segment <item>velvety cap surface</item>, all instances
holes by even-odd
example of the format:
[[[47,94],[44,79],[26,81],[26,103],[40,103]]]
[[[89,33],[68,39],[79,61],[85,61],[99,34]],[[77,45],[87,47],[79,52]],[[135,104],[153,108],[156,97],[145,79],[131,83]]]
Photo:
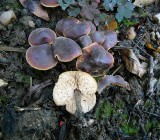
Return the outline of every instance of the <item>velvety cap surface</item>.
[[[68,18],[61,19],[57,24],[55,30],[58,36],[63,36],[63,34],[64,30],[70,26],[71,26],[79,22],[79,20],[75,18],[68,17]]]
[[[56,35],[54,31],[48,28],[38,28],[34,30],[30,33],[28,40],[29,44],[32,46],[44,44],[51,44],[55,41]]]
[[[80,47],[76,42],[71,39],[64,37],[57,37],[54,44],[53,45],[53,49],[54,55],[59,61],[63,62],[67,62],[71,61],[82,54],[82,51]]]
[[[53,68],[58,63],[57,59],[54,58],[53,55],[51,46],[47,44],[41,44],[43,45],[34,46],[27,49],[26,54],[26,59],[30,66],[31,66],[36,69],[41,70],[47,70]]]

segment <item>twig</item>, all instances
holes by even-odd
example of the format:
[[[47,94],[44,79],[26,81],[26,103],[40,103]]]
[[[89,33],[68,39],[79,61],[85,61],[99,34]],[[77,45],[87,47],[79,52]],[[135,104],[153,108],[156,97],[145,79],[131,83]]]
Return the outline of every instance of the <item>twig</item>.
[[[139,39],[137,43],[133,40],[131,40],[133,44],[145,54],[150,57],[150,54],[149,54],[142,49],[140,49],[142,48],[138,46],[140,45],[138,45],[145,36],[147,34],[144,34],[140,39],[140,41]],[[123,31],[125,34],[126,36],[126,33],[123,29]]]
[[[159,61],[156,60],[154,61],[152,56],[150,56],[150,63],[149,72],[149,76],[148,89],[146,93],[147,96],[148,94],[150,98],[154,93],[154,72],[153,72],[155,64]]]
[[[30,77],[30,81],[29,94],[29,102],[31,98],[31,92],[32,94],[31,90],[33,85],[32,86],[33,80],[32,82],[32,77]]]
[[[39,97],[42,89],[52,84],[51,80],[49,80],[51,79],[47,80],[39,84],[32,86],[30,90],[31,95],[34,93],[36,93],[35,96],[37,99]]]
[[[136,108],[143,103],[143,100],[139,99],[141,100],[138,100],[136,104],[134,106],[134,110]]]
[[[21,53],[26,52],[26,49],[22,48],[18,48],[5,46],[0,46],[0,51],[14,52],[18,52]]]
[[[156,88],[156,95],[159,95],[160,93],[159,94],[160,90],[160,79],[159,77],[157,84],[155,88]]]
[[[37,108],[27,107],[23,107],[23,108],[16,106],[13,108],[17,111],[21,111],[19,112],[24,111],[34,111],[42,109],[38,107]]]
[[[122,69],[120,68],[124,65],[122,64],[110,75],[114,75],[119,69]]]
[[[140,47],[139,46],[139,45],[132,40],[132,44],[133,42],[138,49],[139,49],[145,54],[150,57],[151,55],[146,52]]]
[[[146,33],[144,34],[143,35],[138,41],[137,43],[138,45],[141,41],[146,35]]]
[[[121,49],[134,49],[134,47],[128,47],[120,46],[116,46],[112,48],[116,50]]]
[[[138,57],[139,59],[144,61],[147,62],[149,61],[147,58],[139,54],[138,53]]]
[[[152,115],[156,117],[160,118],[160,114],[159,116],[158,114],[145,111],[142,112],[149,114],[150,115]]]

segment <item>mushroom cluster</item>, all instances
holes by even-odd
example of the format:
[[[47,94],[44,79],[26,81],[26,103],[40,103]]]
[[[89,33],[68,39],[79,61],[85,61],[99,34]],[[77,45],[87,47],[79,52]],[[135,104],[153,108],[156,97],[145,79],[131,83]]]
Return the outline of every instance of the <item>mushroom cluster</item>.
[[[117,41],[117,36],[116,32],[112,31],[107,31],[101,32],[103,31],[96,31],[96,28],[94,24],[90,21],[84,20],[80,20],[73,18],[66,18],[61,20],[57,23],[55,31],[56,31],[57,35],[62,36],[64,36],[70,38],[74,40],[81,46],[82,50],[82,55],[78,57],[76,65],[77,70],[85,71],[85,72],[89,73],[94,76],[104,75],[103,74],[105,69],[113,67],[114,59],[111,53],[108,52],[108,50],[116,45]]]
[[[26,59],[29,64],[34,68],[40,70],[47,70],[52,68],[56,66],[58,62],[58,60],[62,62],[67,62],[71,61],[82,54],[82,51],[80,47],[76,42],[69,38],[63,37],[57,37],[55,32],[52,30],[48,28],[38,28],[30,33],[28,40],[31,47],[28,48],[26,52]]]
[[[54,67],[58,62],[58,60],[62,62],[67,62],[71,61],[75,58],[78,57],[76,64],[77,69],[88,73],[94,76],[103,75],[104,71],[109,68],[113,67],[114,60],[113,56],[108,50],[116,45],[117,41],[117,34],[113,31],[96,31],[96,27],[91,21],[83,20],[77,20],[79,19],[68,17],[70,18],[65,18],[59,21],[56,26],[55,32],[50,29],[46,28],[39,28],[31,32],[28,40],[31,47],[28,49],[26,54],[27,62],[33,67],[40,70],[47,70]]]
[[[52,68],[56,66],[59,61],[63,62],[67,62],[71,61],[77,57],[76,67],[78,71],[70,71],[62,73],[59,77],[58,81],[55,85],[53,92],[53,98],[56,105],[61,106],[66,106],[66,110],[72,114],[77,116],[81,116],[85,113],[89,112],[94,106],[96,102],[96,96],[95,94],[98,89],[99,95],[107,85],[108,86],[112,84],[121,86],[129,89],[128,83],[124,81],[124,79],[119,76],[106,76],[101,79],[98,84],[92,76],[103,75],[105,70],[112,67],[114,62],[113,55],[109,51],[109,49],[115,46],[117,42],[117,34],[113,31],[96,31],[96,27],[92,22],[85,20],[77,20],[79,19],[69,17],[61,20],[56,24],[55,32],[48,28],[39,28],[31,32],[28,39],[30,46],[26,52],[26,58],[28,63],[34,68],[40,70],[47,70]]]

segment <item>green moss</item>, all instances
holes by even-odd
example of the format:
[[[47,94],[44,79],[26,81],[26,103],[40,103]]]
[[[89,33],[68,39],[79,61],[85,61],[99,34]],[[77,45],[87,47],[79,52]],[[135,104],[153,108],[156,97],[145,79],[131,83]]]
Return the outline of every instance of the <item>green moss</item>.
[[[15,73],[15,78],[16,82],[18,82],[28,84],[30,83],[30,76],[28,75],[23,74],[19,73]]]
[[[121,100],[118,100],[116,106],[117,104],[118,109],[121,109],[125,107],[125,102],[124,104],[123,100],[119,99]]]
[[[127,26],[125,27],[130,27],[135,25],[139,22],[135,20],[123,19],[122,24],[123,25]]]
[[[127,124],[123,126],[122,125],[122,129],[124,132],[125,133],[129,135],[134,135],[138,134],[139,130],[136,126],[129,124],[127,126]]]
[[[137,125],[137,121],[134,119],[130,119],[129,123],[128,121],[129,117],[127,113],[123,113],[125,114],[122,114],[122,121],[120,123],[121,128],[125,134],[130,135],[134,135],[138,134],[139,130],[139,127]]]
[[[148,123],[144,125],[144,128],[146,132],[148,132],[150,128],[151,129],[153,125],[153,123],[152,122],[148,122]]]
[[[1,9],[4,10],[5,10],[7,5],[9,8],[10,9],[11,9],[15,11],[16,11],[20,9],[22,9],[22,5],[20,4],[19,0],[5,0],[1,5]]]
[[[160,130],[160,122],[158,120],[154,119],[151,120],[144,125],[144,128],[146,132],[150,132],[148,131],[153,128],[159,130]]]
[[[155,103],[149,100],[145,102],[144,106],[147,107],[152,107]]]
[[[98,82],[102,77],[103,76],[97,76],[99,77],[94,77],[94,79]]]
[[[127,122],[128,116],[128,115],[129,114],[126,113],[122,114],[123,121],[124,119],[126,123]]]
[[[108,101],[106,101],[102,103],[99,107],[99,108],[96,109],[96,113],[94,114],[96,114],[96,118],[97,120],[104,119],[105,119],[105,120],[110,118],[115,111],[113,105]]]
[[[157,128],[160,132],[160,122],[158,122],[157,124]]]
[[[0,95],[0,105],[6,102],[6,97],[2,95]]]

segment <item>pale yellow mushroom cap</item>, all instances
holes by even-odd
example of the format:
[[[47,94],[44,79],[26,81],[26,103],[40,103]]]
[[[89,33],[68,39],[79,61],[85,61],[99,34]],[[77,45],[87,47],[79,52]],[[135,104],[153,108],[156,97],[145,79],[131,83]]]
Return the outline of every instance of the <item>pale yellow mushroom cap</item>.
[[[66,105],[66,110],[72,114],[75,114],[76,110],[76,105],[74,93],[75,89],[78,89],[82,94],[81,98],[81,102],[82,112],[85,113],[89,112],[95,105],[96,103],[96,96],[95,94],[97,90],[97,83],[93,77],[87,73],[79,71],[69,71],[62,73],[59,77],[58,81],[55,85],[54,89],[53,90],[53,99],[56,105],[61,106]]]

